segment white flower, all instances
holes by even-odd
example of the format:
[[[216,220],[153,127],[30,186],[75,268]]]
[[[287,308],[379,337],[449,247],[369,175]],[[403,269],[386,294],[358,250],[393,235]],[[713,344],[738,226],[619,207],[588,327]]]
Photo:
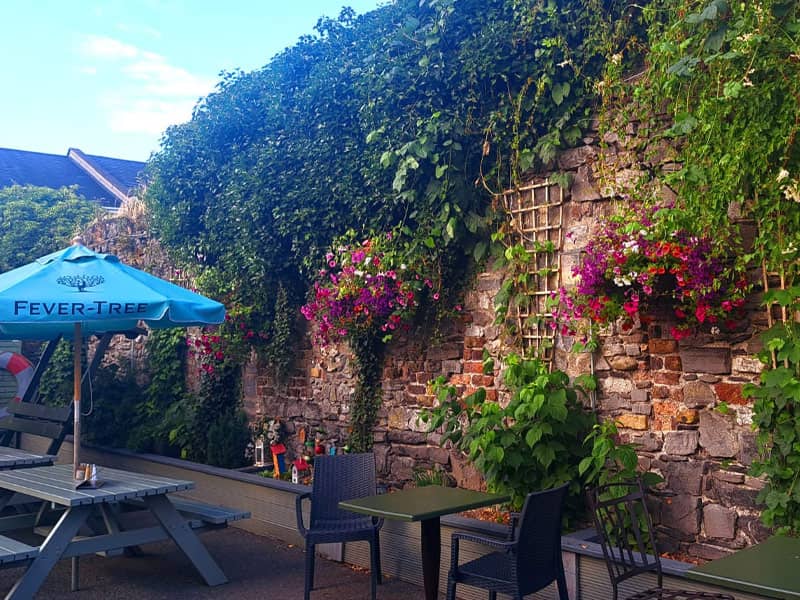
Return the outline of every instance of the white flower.
[[[632,253],[637,253],[639,252],[639,248],[638,243],[636,240],[630,240],[623,243],[623,247],[628,250]]]
[[[712,335],[717,335],[721,332],[720,331],[719,327],[715,326],[713,326],[710,331]]]
[[[624,287],[632,285],[632,281],[629,277],[625,276],[618,276],[614,278],[614,283],[619,287]]]
[[[785,169],[782,168],[779,173],[776,179],[779,182],[789,177],[789,172]]]
[[[407,265],[404,263],[403,262],[400,266],[401,271],[402,270],[406,270],[407,269]]]
[[[372,259],[372,257],[371,256],[367,256],[364,260],[364,264],[367,265],[369,265]]]
[[[354,273],[356,276],[360,277],[364,275],[364,271],[360,270],[355,270]]]

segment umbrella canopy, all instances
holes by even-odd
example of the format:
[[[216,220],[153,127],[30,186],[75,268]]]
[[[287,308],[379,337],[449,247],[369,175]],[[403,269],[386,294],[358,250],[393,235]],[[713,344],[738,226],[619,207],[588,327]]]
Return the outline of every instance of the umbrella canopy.
[[[31,263],[0,275],[0,339],[24,339],[47,340],[72,333],[74,323],[81,323],[83,336],[99,333],[133,330],[141,320],[154,328],[216,324],[224,321],[225,309],[222,304],[124,264],[115,255],[96,253],[79,243],[66,249],[43,257]]]
[[[29,264],[0,275],[0,339],[19,339],[50,340],[62,335],[72,334],[75,340],[74,427],[76,472],[80,462],[80,384],[81,374],[79,345],[82,338],[94,334],[132,330],[142,321],[152,328],[217,324],[224,320],[225,307],[220,303],[124,264],[115,255],[96,253],[77,242],[72,247],[43,257]]]

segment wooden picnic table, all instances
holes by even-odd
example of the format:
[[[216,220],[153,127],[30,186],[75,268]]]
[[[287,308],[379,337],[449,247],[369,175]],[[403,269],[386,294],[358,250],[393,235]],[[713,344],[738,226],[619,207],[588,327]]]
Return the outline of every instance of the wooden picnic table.
[[[48,455],[40,455],[28,451],[10,447],[0,446],[0,470],[23,468],[49,465],[53,464],[54,456]]]
[[[102,467],[98,476],[104,484],[97,488],[75,488],[72,464],[1,471],[0,476],[0,495],[7,496],[19,493],[44,501],[43,507],[56,506],[63,511],[40,547],[13,544],[14,540],[0,536],[0,563],[5,558],[9,561],[29,560],[30,564],[6,596],[7,600],[33,597],[59,559],[110,551],[117,551],[147,543],[171,539],[183,552],[208,585],[218,585],[226,582],[227,578],[196,535],[189,524],[173,505],[167,494],[193,489],[193,482]],[[111,507],[127,500],[138,500],[155,517],[157,524],[122,531]],[[106,531],[87,537],[75,537],[91,515],[101,515]],[[4,542],[9,548],[3,550]]]

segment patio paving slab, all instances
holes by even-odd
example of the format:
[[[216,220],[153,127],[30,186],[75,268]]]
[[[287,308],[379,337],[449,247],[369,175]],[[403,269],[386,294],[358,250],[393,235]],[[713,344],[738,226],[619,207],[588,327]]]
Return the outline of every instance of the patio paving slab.
[[[229,579],[229,583],[215,587],[206,587],[185,557],[170,543],[151,544],[143,547],[144,556],[104,558],[93,556],[80,558],[80,573],[81,591],[70,593],[70,560],[63,560],[58,563],[42,586],[37,598],[58,600],[131,599],[201,599],[210,598],[276,600],[303,599],[304,561],[305,557],[301,547],[288,546],[285,542],[231,527],[223,530],[204,533],[201,538]],[[311,595],[311,600],[369,600],[369,573],[317,557],[316,586]],[[424,597],[422,588],[394,579],[385,579],[384,584],[378,587],[378,600],[413,600]],[[5,595],[20,575],[21,568],[0,571],[0,595]]]

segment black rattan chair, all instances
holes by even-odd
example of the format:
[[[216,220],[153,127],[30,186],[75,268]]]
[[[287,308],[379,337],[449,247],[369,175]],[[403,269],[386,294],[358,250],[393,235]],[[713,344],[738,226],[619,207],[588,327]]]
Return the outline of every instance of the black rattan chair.
[[[618,600],[620,583],[643,573],[654,573],[657,578],[657,586],[626,597],[626,600],[697,600],[702,599],[735,600],[733,596],[726,594],[664,588],[661,564],[656,545],[651,518],[647,509],[645,492],[641,480],[604,485],[589,491],[589,498],[596,527],[613,589],[613,600]]]
[[[296,500],[296,513],[298,530],[305,540],[306,558],[305,581],[305,600],[309,599],[314,582],[315,544],[357,541],[367,541],[370,545],[371,567],[371,598],[376,599],[376,585],[382,582],[380,562],[379,532],[384,520],[340,510],[337,505],[340,501],[367,496],[375,495],[377,490],[375,457],[372,453],[331,456],[317,456],[314,460],[314,474],[311,493],[299,495]],[[303,521],[302,500],[311,499],[310,520],[308,528]]]
[[[450,571],[448,577],[447,600],[455,600],[456,584],[463,584],[488,590],[490,600],[495,600],[498,592],[510,595],[516,600],[539,590],[556,580],[560,600],[569,600],[561,555],[561,525],[563,504],[568,485],[528,495],[519,518],[519,528],[515,529],[516,519],[512,519],[507,542],[465,533],[452,534]],[[459,541],[470,541],[496,550],[474,560],[458,565]]]

